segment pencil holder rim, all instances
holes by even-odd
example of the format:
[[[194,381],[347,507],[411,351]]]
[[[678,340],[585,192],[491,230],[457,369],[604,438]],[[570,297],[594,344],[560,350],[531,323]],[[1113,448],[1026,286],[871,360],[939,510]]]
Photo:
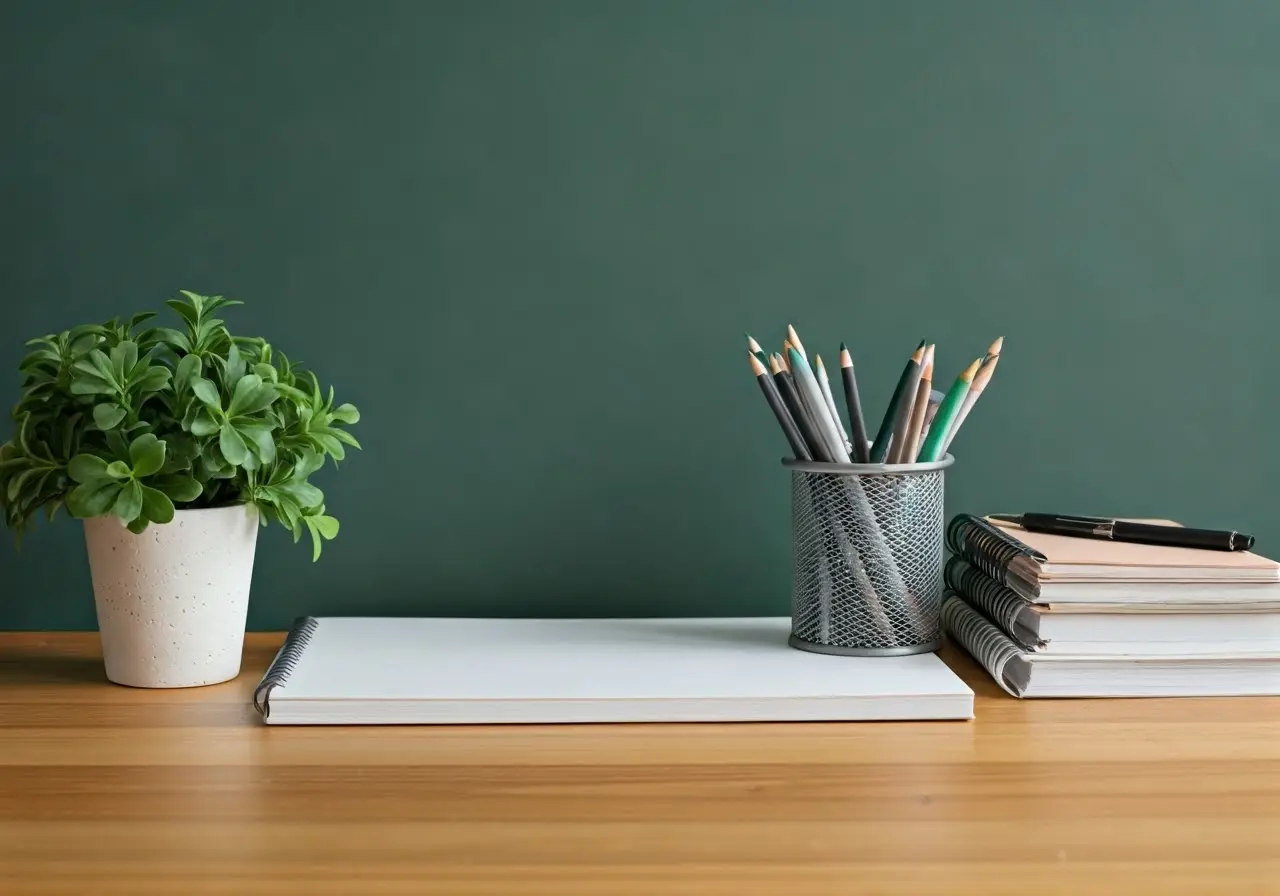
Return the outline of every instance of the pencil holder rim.
[[[950,467],[955,461],[954,456],[948,454],[940,460],[926,463],[898,464],[847,464],[802,460],[794,458],[782,458],[783,467],[797,471],[813,473],[869,475],[886,474],[924,474],[944,470]]]

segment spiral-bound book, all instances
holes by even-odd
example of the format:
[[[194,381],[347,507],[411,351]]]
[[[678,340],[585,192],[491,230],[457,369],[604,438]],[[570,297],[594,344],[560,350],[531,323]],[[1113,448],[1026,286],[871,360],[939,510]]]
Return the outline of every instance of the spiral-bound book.
[[[1175,601],[1190,604],[1263,603],[1280,606],[1280,563],[1247,551],[1226,552],[1141,544],[1031,532],[1011,524],[960,513],[949,522],[945,538],[948,548],[982,573],[1036,604],[1102,603],[1169,603]],[[1146,521],[1177,525],[1167,520]]]
[[[942,620],[948,636],[959,643],[1006,692],[1018,697],[1168,697],[1280,695],[1280,652],[1252,654],[1228,652],[1190,656],[1056,655],[1028,651],[968,602],[951,592],[943,601]]]
[[[822,656],[788,646],[789,618],[641,619],[494,619],[311,617],[298,620],[254,693],[254,705],[269,724],[313,725],[957,719],[973,718],[973,691],[934,654],[880,658]]]

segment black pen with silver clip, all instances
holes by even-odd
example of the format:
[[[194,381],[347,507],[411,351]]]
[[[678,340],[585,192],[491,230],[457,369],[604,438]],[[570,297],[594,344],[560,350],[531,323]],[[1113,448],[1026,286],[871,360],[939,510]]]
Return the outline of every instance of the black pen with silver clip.
[[[990,519],[1019,525],[1029,531],[1068,536],[1165,546],[1224,551],[1247,551],[1254,545],[1254,537],[1233,531],[1199,529],[1104,518],[1038,513],[1017,514],[989,514]]]

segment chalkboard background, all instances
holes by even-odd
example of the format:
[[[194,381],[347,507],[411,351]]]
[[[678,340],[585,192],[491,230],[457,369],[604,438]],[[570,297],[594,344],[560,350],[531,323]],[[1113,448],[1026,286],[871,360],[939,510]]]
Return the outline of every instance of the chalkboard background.
[[[1253,531],[1262,551],[1280,555],[1274,485],[1276,336],[1280,322],[1280,5],[1266,2],[454,2],[9,2],[0,7],[0,69],[7,136],[0,143],[0,368],[12,404],[25,338],[150,307],[184,288],[244,299],[228,322],[311,364],[362,410],[362,452],[320,480],[344,529],[317,565],[279,529],[262,533],[249,626],[279,629],[298,614],[785,614],[789,595],[789,479],[778,462],[786,447],[747,370],[742,332],[777,346],[788,321],[832,364],[842,338],[854,346],[867,403],[878,412],[916,341],[934,339],[947,381],[999,333],[1008,340],[998,375],[954,446],[948,512],[1032,509],[1162,516]],[[81,527],[66,519],[0,548],[0,628],[92,628],[95,622]]]

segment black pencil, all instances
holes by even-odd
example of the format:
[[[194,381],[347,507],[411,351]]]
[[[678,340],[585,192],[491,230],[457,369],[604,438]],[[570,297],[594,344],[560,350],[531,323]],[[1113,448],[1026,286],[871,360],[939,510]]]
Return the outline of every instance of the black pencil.
[[[869,459],[869,444],[851,355],[845,344],[841,342],[840,359],[844,391],[850,422],[853,458],[855,463],[867,463]]]
[[[758,358],[749,351],[749,359],[752,370],[762,391],[789,443],[796,459],[805,460],[812,460],[812,456],[802,436],[768,372]]]
[[[927,340],[922,340],[904,368],[886,411],[874,443],[870,452],[870,462],[878,464],[886,463],[895,430],[904,410],[909,413],[909,405],[914,402],[914,394],[921,370],[921,364]]]
[[[791,376],[783,367],[777,355],[771,359],[771,370],[779,392],[783,399],[807,446],[813,459],[830,463],[833,459],[803,404]]]

